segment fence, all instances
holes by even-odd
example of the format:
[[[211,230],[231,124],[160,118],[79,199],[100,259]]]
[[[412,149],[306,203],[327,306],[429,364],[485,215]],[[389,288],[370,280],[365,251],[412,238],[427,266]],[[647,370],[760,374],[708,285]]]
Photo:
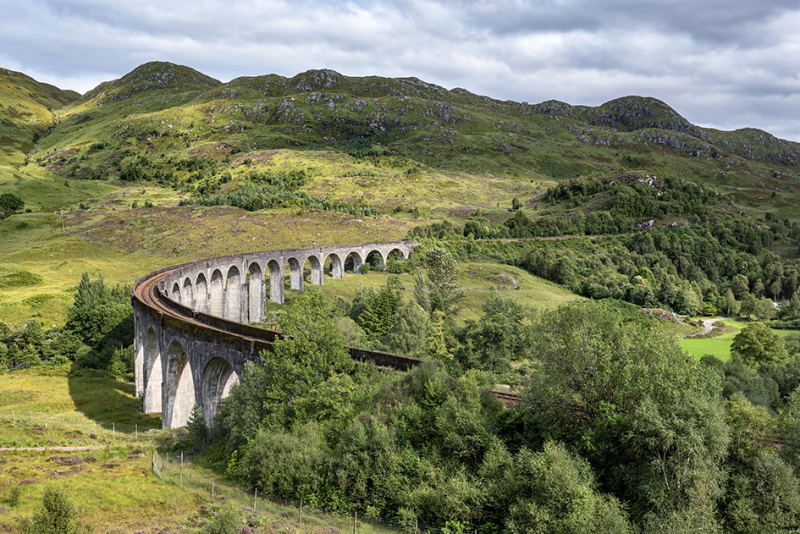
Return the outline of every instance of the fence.
[[[111,420],[106,422],[95,421],[75,412],[52,413],[12,409],[0,412],[0,428],[14,427],[15,430],[24,429],[30,431],[20,438],[20,432],[15,432],[12,438],[7,438],[4,432],[0,432],[0,447],[27,446],[37,443],[41,446],[50,445],[61,445],[65,438],[90,442],[126,441],[130,442],[141,441],[149,441],[153,427],[149,425],[141,426],[137,423],[122,423]]]
[[[204,476],[195,469],[193,463],[195,458],[193,454],[158,452],[152,449],[153,458],[158,476],[164,481],[181,486],[190,486],[206,494],[209,500],[218,502],[227,496],[248,504],[253,509],[260,512],[267,512],[289,521],[324,527],[334,527],[343,533],[366,534],[403,533],[457,534],[460,530],[361,516],[354,512],[317,508],[302,502],[281,499],[221,483]],[[75,413],[50,413],[14,409],[0,412],[0,447],[14,447],[74,445],[75,437],[89,445],[107,445],[111,442],[135,444],[151,440],[150,428],[141,428],[135,423],[97,422]],[[14,427],[13,439],[6,439],[9,426]],[[20,428],[31,432],[27,437],[20,439]],[[65,436],[69,435],[70,443],[59,443]],[[467,534],[479,534],[477,530],[468,529]]]
[[[275,515],[285,520],[311,526],[334,527],[342,533],[367,534],[397,533],[432,534],[480,534],[478,530],[472,529],[465,530],[436,527],[415,522],[403,522],[377,518],[360,516],[355,512],[346,512],[315,507],[302,502],[281,499],[259,493],[257,490],[249,490],[207,479],[193,469],[193,456],[188,454],[162,453],[156,452],[153,457],[160,477],[167,482],[199,488],[214,502],[221,502],[231,499],[246,503],[248,507],[255,511]]]

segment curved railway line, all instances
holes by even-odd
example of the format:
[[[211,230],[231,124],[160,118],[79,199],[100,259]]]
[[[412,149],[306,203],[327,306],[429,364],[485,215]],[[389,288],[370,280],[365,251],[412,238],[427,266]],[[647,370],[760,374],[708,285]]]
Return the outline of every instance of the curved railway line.
[[[343,278],[345,260],[353,257],[354,271],[376,252],[383,266],[391,254],[398,252],[406,259],[417,242],[395,242],[272,251],[227,256],[182,263],[162,268],[143,277],[134,284],[132,295],[135,323],[135,358],[136,394],[142,396],[144,413],[161,413],[163,428],[185,426],[194,404],[202,407],[208,423],[212,424],[219,403],[236,383],[247,365],[257,363],[261,351],[270,350],[281,335],[273,331],[249,325],[264,316],[266,299],[283,303],[286,270],[291,289],[304,290],[304,265],[311,264],[310,284],[323,285],[325,261],[330,263],[333,278]],[[419,358],[379,351],[350,347],[349,351],[353,359],[372,362],[378,367],[406,371],[424,361]],[[518,394],[505,391],[491,391],[508,408],[520,402]]]

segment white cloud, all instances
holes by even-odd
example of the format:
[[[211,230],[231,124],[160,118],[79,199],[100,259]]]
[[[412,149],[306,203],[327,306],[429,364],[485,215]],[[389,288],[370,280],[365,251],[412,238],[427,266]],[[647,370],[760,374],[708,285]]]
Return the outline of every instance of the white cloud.
[[[501,0],[487,3],[474,0],[354,0],[347,2],[268,0],[141,0],[135,3],[119,0],[0,0],[0,66],[24,72],[42,81],[83,92],[108,79],[120,77],[145,61],[164,60],[185,64],[223,81],[240,76],[276,73],[288,76],[313,68],[331,68],[347,75],[415,76],[449,88],[458,86],[497,98],[536,102],[552,98],[576,104],[595,105],[623,95],[640,94],[662,99],[692,122],[727,129],[751,126],[800,141],[800,124],[790,118],[800,116],[800,35],[800,10],[794,1],[725,0],[660,2],[639,0]]]

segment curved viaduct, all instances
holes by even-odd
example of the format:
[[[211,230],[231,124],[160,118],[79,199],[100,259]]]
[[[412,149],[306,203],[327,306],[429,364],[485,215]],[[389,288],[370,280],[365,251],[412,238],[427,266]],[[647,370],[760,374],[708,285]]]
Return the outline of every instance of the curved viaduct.
[[[373,255],[377,254],[383,267],[391,254],[405,261],[418,242],[396,242],[305,248],[238,254],[183,263],[163,268],[146,275],[134,284],[132,298],[135,322],[134,356],[136,395],[142,396],[144,413],[162,413],[162,428],[182,427],[187,423],[194,404],[202,406],[208,425],[212,423],[220,400],[226,397],[248,363],[255,363],[261,350],[270,350],[279,334],[247,324],[265,318],[266,299],[279,303],[284,302],[284,287],[287,276],[290,289],[304,290],[305,270],[310,271],[309,282],[315,285],[324,284],[326,264],[333,278],[343,278],[345,261],[351,257],[355,273]],[[372,361],[378,365],[405,370],[419,363],[420,359],[389,353],[350,348],[351,355],[356,359]]]

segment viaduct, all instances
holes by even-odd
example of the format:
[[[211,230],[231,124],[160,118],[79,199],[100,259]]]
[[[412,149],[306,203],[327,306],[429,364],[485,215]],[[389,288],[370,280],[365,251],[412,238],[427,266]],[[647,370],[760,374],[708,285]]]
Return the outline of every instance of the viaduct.
[[[202,406],[208,425],[212,423],[220,400],[226,397],[248,364],[255,363],[261,350],[270,350],[278,333],[248,325],[265,317],[266,299],[281,304],[284,300],[285,274],[288,270],[289,289],[304,290],[306,264],[310,267],[309,283],[322,286],[325,277],[324,268],[329,263],[332,278],[343,278],[345,262],[350,258],[356,273],[369,258],[378,257],[383,268],[390,255],[406,261],[418,242],[390,242],[268,251],[225,256],[172,265],[150,273],[134,284],[132,298],[135,322],[135,383],[137,396],[142,396],[144,413],[161,413],[163,428],[185,427],[194,404]],[[351,348],[350,353],[357,360],[374,361],[376,365],[404,370],[420,363],[419,359],[390,353]]]

